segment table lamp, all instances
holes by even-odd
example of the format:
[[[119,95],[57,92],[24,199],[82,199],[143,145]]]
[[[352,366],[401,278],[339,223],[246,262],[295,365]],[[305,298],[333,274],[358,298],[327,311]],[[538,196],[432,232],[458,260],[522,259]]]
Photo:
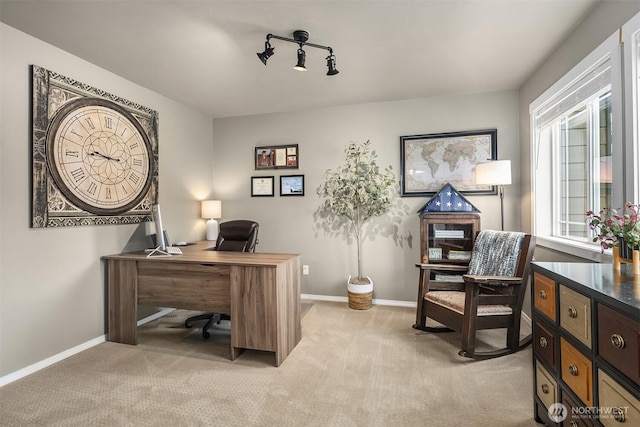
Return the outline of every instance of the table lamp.
[[[207,240],[217,240],[219,232],[219,227],[216,218],[221,218],[221,201],[217,200],[206,200],[201,202],[201,214],[202,218],[208,219],[207,224]]]
[[[498,185],[501,207],[501,230],[504,230],[504,209],[503,205],[504,193],[504,185],[511,185],[511,160],[495,160],[484,163],[476,164],[476,185]]]

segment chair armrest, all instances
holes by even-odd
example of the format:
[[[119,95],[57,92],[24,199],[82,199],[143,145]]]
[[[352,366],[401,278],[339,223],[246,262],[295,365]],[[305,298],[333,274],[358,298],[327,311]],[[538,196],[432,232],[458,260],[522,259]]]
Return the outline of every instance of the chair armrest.
[[[464,272],[468,271],[468,265],[452,264],[434,264],[426,263],[428,264],[420,263],[416,263],[415,266],[421,269],[426,270],[454,271],[459,272]]]
[[[469,282],[481,284],[488,284],[507,285],[519,283],[523,280],[521,277],[507,276],[488,276],[470,275],[464,274],[463,278],[465,282]]]

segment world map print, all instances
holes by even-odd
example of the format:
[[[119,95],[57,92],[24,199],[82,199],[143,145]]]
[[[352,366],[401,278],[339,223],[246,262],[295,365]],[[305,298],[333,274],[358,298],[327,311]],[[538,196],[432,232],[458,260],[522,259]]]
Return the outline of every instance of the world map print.
[[[437,192],[448,182],[461,191],[490,190],[490,186],[476,186],[475,181],[475,165],[484,162],[492,158],[491,150],[492,146],[491,135],[473,135],[404,141],[404,168],[405,176],[404,189],[405,193]]]

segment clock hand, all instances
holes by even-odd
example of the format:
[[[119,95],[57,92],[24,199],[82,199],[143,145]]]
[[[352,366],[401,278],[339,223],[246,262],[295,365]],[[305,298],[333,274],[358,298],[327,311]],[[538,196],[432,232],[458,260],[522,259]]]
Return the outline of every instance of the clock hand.
[[[89,155],[94,156],[99,156],[103,158],[108,160],[112,160],[118,162],[121,160],[119,159],[113,158],[102,154],[96,151],[94,152],[89,153]]]

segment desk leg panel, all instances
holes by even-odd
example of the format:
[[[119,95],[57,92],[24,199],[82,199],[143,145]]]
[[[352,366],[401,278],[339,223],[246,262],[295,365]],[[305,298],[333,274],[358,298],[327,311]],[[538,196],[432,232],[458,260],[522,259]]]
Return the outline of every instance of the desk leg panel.
[[[137,265],[136,261],[130,260],[108,260],[108,336],[107,340],[109,341],[135,345],[137,342]]]
[[[277,275],[276,280],[277,284],[278,314],[278,338],[276,356],[276,364],[278,367],[301,340],[300,297],[300,258],[298,257],[282,264],[277,267]]]
[[[230,276],[231,286],[231,312],[232,324],[231,333],[232,349],[239,348],[276,352],[277,324],[277,312],[275,283],[276,269],[272,267],[248,266],[231,266]]]

